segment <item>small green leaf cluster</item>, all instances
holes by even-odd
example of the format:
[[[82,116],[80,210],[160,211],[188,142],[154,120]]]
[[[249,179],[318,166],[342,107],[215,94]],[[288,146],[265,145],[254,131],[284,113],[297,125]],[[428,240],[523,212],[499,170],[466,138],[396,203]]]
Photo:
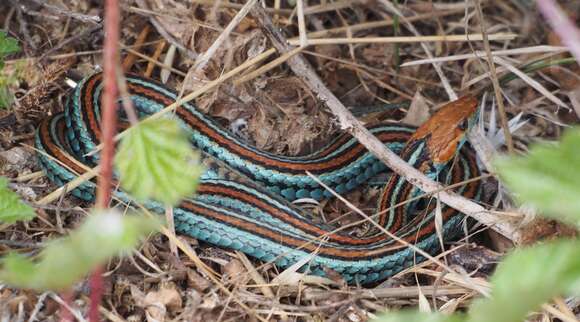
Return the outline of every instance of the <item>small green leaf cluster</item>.
[[[176,205],[180,200],[192,195],[196,188],[200,175],[205,171],[199,163],[199,154],[193,151],[190,142],[176,119],[166,119],[148,120],[144,121],[132,127],[122,141],[115,158],[115,163],[118,168],[121,186],[133,196],[139,200],[153,199],[171,206]]]
[[[497,169],[502,179],[516,194],[517,199],[532,205],[546,216],[565,221],[573,225],[580,224],[580,129],[571,129],[564,134],[560,143],[556,144],[545,144],[539,145],[532,149],[526,158],[514,158],[506,157],[498,159],[496,163]]]
[[[3,75],[1,72],[0,74],[0,108],[4,108],[8,107],[12,103],[13,97],[10,92],[8,87],[15,83],[17,79],[16,75]],[[17,40],[13,38],[9,37],[2,31],[0,31],[0,73],[4,67],[4,60],[6,56],[17,52],[20,50]]]
[[[376,322],[462,322],[464,321],[461,316],[457,315],[450,316],[444,315],[440,313],[434,313],[432,314],[409,310],[405,311],[390,313],[385,315],[373,321]]]
[[[475,301],[466,315],[457,315],[426,314],[415,311],[405,311],[385,314],[374,322],[407,322],[411,321],[432,322],[457,322],[461,321],[472,322],[517,322],[524,321],[527,315],[554,297],[562,295],[580,295],[580,242],[576,240],[558,240],[535,245],[528,248],[515,250],[500,264],[491,279],[493,290],[490,298],[483,298]],[[526,157],[503,157],[496,160],[496,168],[503,181],[514,193],[520,202],[529,204],[542,211],[542,215],[564,221],[579,227],[580,219],[580,137],[580,129],[574,129],[566,132],[559,144],[543,144],[533,147]]]
[[[8,188],[8,181],[6,178],[0,177],[0,223],[8,223],[10,224],[22,220],[30,220],[35,217],[35,213],[33,209],[22,201],[16,193],[12,191]]]
[[[3,268],[0,272],[0,280],[14,287],[27,288],[41,291],[50,290],[65,290],[89,273],[93,269],[113,256],[128,252],[134,248],[139,241],[144,236],[158,229],[161,224],[158,220],[140,215],[128,215],[122,216],[112,211],[93,213],[81,226],[66,237],[50,241],[40,254],[38,260],[34,261],[20,254],[11,253],[2,259]]]
[[[0,70],[3,69],[4,65],[4,60],[6,56],[17,52],[20,50],[17,40],[13,38],[7,36],[3,31],[0,31]]]

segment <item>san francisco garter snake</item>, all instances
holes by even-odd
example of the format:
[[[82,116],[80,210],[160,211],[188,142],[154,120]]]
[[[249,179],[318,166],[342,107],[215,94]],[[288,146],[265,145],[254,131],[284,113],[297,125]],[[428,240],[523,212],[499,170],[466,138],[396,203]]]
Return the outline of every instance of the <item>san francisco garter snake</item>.
[[[215,245],[238,250],[263,261],[273,261],[281,268],[287,267],[314,253],[307,266],[310,274],[325,275],[324,269],[329,268],[341,274],[348,283],[368,283],[384,279],[424,259],[421,255],[380,233],[364,237],[354,237],[342,232],[332,232],[334,227],[317,224],[288,202],[300,198],[323,199],[331,195],[307,174],[307,170],[338,193],[348,192],[388,169],[349,134],[340,135],[321,149],[309,155],[294,157],[280,156],[256,149],[231,133],[189,103],[175,110],[175,114],[188,128],[193,146],[256,182],[258,186],[221,178],[203,178],[195,196],[182,202],[174,211],[176,231]],[[444,106],[418,129],[397,123],[385,123],[370,127],[371,132],[409,163],[434,179],[448,184],[457,183],[480,175],[473,149],[465,142],[464,133],[476,119],[477,99],[467,96]],[[86,171],[79,163],[94,166],[98,161],[98,155],[86,156],[100,143],[100,101],[103,89],[102,74],[94,74],[80,82],[70,97],[63,113],[52,116],[40,123],[35,140],[41,166],[55,184],[62,185]],[[431,202],[421,208],[416,201],[390,210],[390,206],[417,195],[421,192],[397,174],[392,174],[382,191],[378,206],[378,223],[404,240],[432,254],[442,251],[435,225],[435,203]],[[173,103],[177,96],[175,92],[152,80],[129,75],[127,81],[132,100],[140,115],[150,115]],[[442,207],[442,232],[444,240],[451,240],[461,235],[464,216],[450,207]],[[480,181],[472,181],[458,188],[457,192],[470,199],[479,199]],[[90,180],[71,192],[84,200],[93,200],[95,184]],[[163,213],[163,207],[152,202],[145,206],[156,212]],[[119,190],[115,195],[123,201],[131,198]]]

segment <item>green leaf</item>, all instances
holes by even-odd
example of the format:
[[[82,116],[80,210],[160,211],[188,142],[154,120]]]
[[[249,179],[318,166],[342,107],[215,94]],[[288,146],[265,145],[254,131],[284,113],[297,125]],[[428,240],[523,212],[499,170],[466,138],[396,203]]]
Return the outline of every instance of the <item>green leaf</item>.
[[[517,250],[508,256],[498,267],[491,279],[493,290],[490,299],[480,299],[475,302],[470,311],[468,322],[506,322],[523,321],[528,313],[538,308],[542,304],[556,296],[568,293],[578,293],[580,278],[580,240],[562,240]]]
[[[4,67],[4,60],[5,56],[20,51],[17,40],[13,38],[9,37],[2,31],[0,31],[0,72]],[[0,75],[0,108],[4,108],[8,107],[12,103],[13,97],[9,90],[7,86],[9,82],[7,81],[11,76]]]
[[[4,265],[4,271],[9,272],[10,278],[3,276],[2,271],[0,271],[0,280],[5,281],[9,281],[15,285],[26,285],[31,277],[34,273],[35,269],[34,264],[24,256],[18,253],[10,252],[1,260]]]
[[[2,84],[0,84],[0,108],[5,108],[9,107],[12,103],[14,99],[14,98],[7,86],[2,86]],[[0,63],[0,65],[0,70],[2,67]]]
[[[375,322],[460,322],[464,321],[463,316],[457,315],[445,315],[438,313],[429,314],[416,311],[398,311],[400,312],[387,313],[372,321]]]
[[[580,129],[574,129],[566,132],[558,145],[548,144],[538,145],[532,148],[528,156],[524,157],[506,157],[496,160],[496,167],[499,174],[508,187],[514,191],[518,200],[522,202],[528,202],[544,213],[544,215],[563,220],[576,225],[580,222],[580,170]]]
[[[7,188],[8,181],[6,178],[0,177],[0,222],[7,223],[13,223],[20,220],[30,220],[36,216],[34,209],[22,202],[17,194],[9,189]]]
[[[6,33],[2,31],[0,31],[0,59],[3,59],[4,56],[7,55],[18,52],[20,49],[18,45],[18,43],[16,39],[9,37],[7,37]]]
[[[104,212],[93,214],[77,229],[68,236],[50,242],[41,253],[38,261],[34,262],[21,255],[12,253],[2,259],[3,267],[0,271],[0,281],[15,287],[34,289],[39,291],[50,290],[60,291],[68,289],[96,267],[102,264],[110,258],[118,254],[126,253],[133,249],[142,237],[157,229],[161,225],[158,220],[140,215],[130,215],[122,216],[113,212]]]
[[[199,154],[194,152],[184,132],[177,121],[172,119],[158,119],[143,122],[133,127],[122,141],[116,156],[115,162],[120,174],[121,186],[139,200],[153,199],[168,205],[174,205],[184,198],[192,195],[197,185],[199,177],[204,171],[203,167],[199,164]]]

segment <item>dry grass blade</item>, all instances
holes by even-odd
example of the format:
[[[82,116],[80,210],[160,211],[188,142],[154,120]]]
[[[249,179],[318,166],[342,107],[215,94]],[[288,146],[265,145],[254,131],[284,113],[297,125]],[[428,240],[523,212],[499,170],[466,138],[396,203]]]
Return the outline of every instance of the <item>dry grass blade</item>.
[[[549,100],[553,102],[559,106],[569,109],[568,105],[563,102],[543,86],[537,81],[532,78],[522,71],[518,69],[514,66],[505,60],[499,57],[493,57],[493,61],[498,64],[504,67],[511,72],[516,75],[525,82],[531,87],[535,89],[543,95]]]
[[[307,264],[316,257],[316,253],[312,253],[298,261],[286,269],[277,276],[276,276],[272,282],[277,285],[297,285],[301,281],[306,282],[310,284],[331,285],[337,284],[335,282],[327,278],[299,273],[298,270]]]
[[[234,80],[233,85],[237,86],[243,83],[251,80],[279,66],[295,55],[303,51],[303,47],[297,47],[291,51],[283,54],[279,57],[264,65],[260,67],[255,70],[243,75],[240,77]]]
[[[308,39],[308,45],[326,45],[349,44],[361,44],[384,43],[412,43],[435,42],[456,42],[479,41],[483,39],[482,34],[471,34],[469,35],[455,35],[433,36],[423,36],[419,35],[411,37],[399,36],[401,37],[374,37],[352,38],[324,38]],[[495,40],[514,40],[518,35],[506,33],[497,33],[499,34],[490,35],[490,39]],[[301,45],[301,39],[289,39],[288,43],[296,46]]]
[[[54,293],[50,292],[49,294],[50,298],[57,302],[62,307],[70,312],[78,322],[87,322],[86,318],[85,320],[82,313],[77,309],[75,309],[71,308],[69,304],[64,302],[61,297]]]
[[[380,21],[375,21],[356,24],[346,26],[323,30],[310,32],[307,35],[310,39],[315,38],[321,38],[329,35],[336,34],[344,33],[348,30],[353,33],[360,31],[365,31],[370,29],[379,28],[390,26],[394,25],[394,20],[390,18],[385,19]],[[440,11],[423,14],[407,17],[407,20],[411,22],[415,21],[419,21],[425,19],[430,19],[442,17],[449,15],[455,14],[463,11],[463,7],[458,9],[449,10],[445,11]]]
[[[167,70],[171,72],[181,76],[185,78],[186,74],[179,70],[172,67],[171,66],[171,65],[160,62],[150,57],[132,49],[128,48],[124,49],[133,55],[143,59],[153,64],[154,65],[161,67],[163,70]],[[172,55],[167,55],[170,56]]]
[[[303,0],[297,0],[296,5],[298,21],[299,37],[299,41],[300,47],[304,47],[308,46],[308,39],[305,21],[304,14],[304,7]]]
[[[413,298],[419,295],[419,287],[406,287],[402,287],[384,288],[364,289],[344,291],[342,290],[306,290],[304,293],[304,299],[310,301],[315,301],[325,299],[332,295],[338,294],[342,294],[354,297],[371,299],[378,298]],[[462,287],[452,286],[437,287],[431,286],[421,286],[421,290],[425,296],[435,297],[461,295],[471,292]]]
[[[490,40],[486,29],[484,17],[481,6],[480,0],[475,0],[476,7],[476,11],[479,18],[480,27],[484,38],[483,43],[485,50],[488,64],[491,75],[491,79],[493,86],[495,97],[498,105],[498,109],[500,116],[500,122],[502,126],[504,133],[507,148],[509,153],[513,153],[514,149],[512,137],[509,131],[508,123],[505,109],[500,91],[500,86],[492,56],[489,42]]]
[[[267,284],[264,278],[259,273],[254,265],[250,261],[244,253],[236,251],[237,256],[245,267],[256,284],[258,284],[262,294],[274,300],[275,296],[272,290]]]
[[[434,220],[436,229],[437,237],[438,237],[441,249],[443,251],[445,250],[444,245],[445,245],[443,235],[443,222],[442,207],[441,203],[439,199],[436,199],[435,216]]]
[[[89,181],[98,175],[100,171],[100,165],[93,168],[80,175],[65,185],[58,188],[44,197],[37,201],[37,204],[41,205],[45,205],[49,204],[58,199],[64,194],[73,190],[81,185],[86,182]]]
[[[173,44],[171,44],[167,51],[162,64],[165,66],[172,66],[175,60],[176,52],[176,46]],[[168,80],[173,70],[173,68],[168,68],[164,67],[161,71],[160,76],[161,82],[165,84]]]
[[[548,52],[559,53],[567,51],[566,47],[556,46],[534,46],[532,47],[520,48],[512,49],[491,51],[492,57],[501,56],[520,55],[524,55],[536,53],[543,53]],[[481,57],[485,55],[485,51],[475,51],[474,53],[458,55],[453,55],[444,57],[440,57],[429,59],[423,59],[419,60],[411,61],[401,64],[401,67],[406,67],[419,65],[426,64],[448,62],[456,61],[460,60],[464,60]]]

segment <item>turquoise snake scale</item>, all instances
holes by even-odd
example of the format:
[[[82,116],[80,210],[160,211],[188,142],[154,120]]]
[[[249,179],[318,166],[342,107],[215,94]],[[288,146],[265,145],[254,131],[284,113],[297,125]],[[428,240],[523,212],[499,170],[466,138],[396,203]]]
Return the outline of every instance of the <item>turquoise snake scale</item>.
[[[310,274],[325,275],[325,269],[329,268],[341,274],[347,282],[365,284],[385,279],[424,259],[421,255],[380,233],[364,237],[354,237],[342,232],[333,232],[333,227],[317,224],[289,202],[299,198],[321,199],[331,195],[307,175],[307,170],[340,194],[351,191],[378,174],[389,170],[349,134],[340,135],[315,153],[297,157],[281,156],[258,150],[242,141],[188,103],[176,110],[175,115],[188,130],[193,146],[257,183],[256,185],[218,177],[209,172],[202,178],[196,194],[173,209],[176,231],[215,245],[241,251],[262,261],[272,261],[282,269],[308,256],[312,257],[307,266]],[[465,97],[446,105],[418,129],[397,123],[385,123],[369,127],[370,131],[405,160],[434,179],[451,185],[480,175],[473,150],[465,141],[465,133],[475,121],[478,100],[472,97]],[[39,152],[39,162],[49,178],[57,185],[63,185],[85,171],[79,162],[93,167],[98,161],[98,155],[85,156],[100,143],[100,99],[103,87],[101,74],[94,74],[80,82],[70,97],[64,112],[44,120],[36,131],[35,144]],[[381,193],[377,209],[382,212],[377,222],[400,238],[434,255],[441,250],[434,223],[435,207],[433,201],[422,207],[417,201],[390,210],[390,206],[422,193],[399,175],[392,174]],[[150,115],[175,101],[177,93],[156,82],[128,74],[127,81],[133,103],[141,116]],[[443,237],[448,241],[460,236],[465,217],[452,208],[442,207]],[[469,199],[478,199],[481,191],[480,182],[475,179],[455,190]],[[95,183],[88,181],[71,192],[83,200],[94,200]],[[150,210],[162,214],[165,208],[152,201],[145,204]],[[116,191],[115,196],[125,202],[132,198],[122,191]]]

